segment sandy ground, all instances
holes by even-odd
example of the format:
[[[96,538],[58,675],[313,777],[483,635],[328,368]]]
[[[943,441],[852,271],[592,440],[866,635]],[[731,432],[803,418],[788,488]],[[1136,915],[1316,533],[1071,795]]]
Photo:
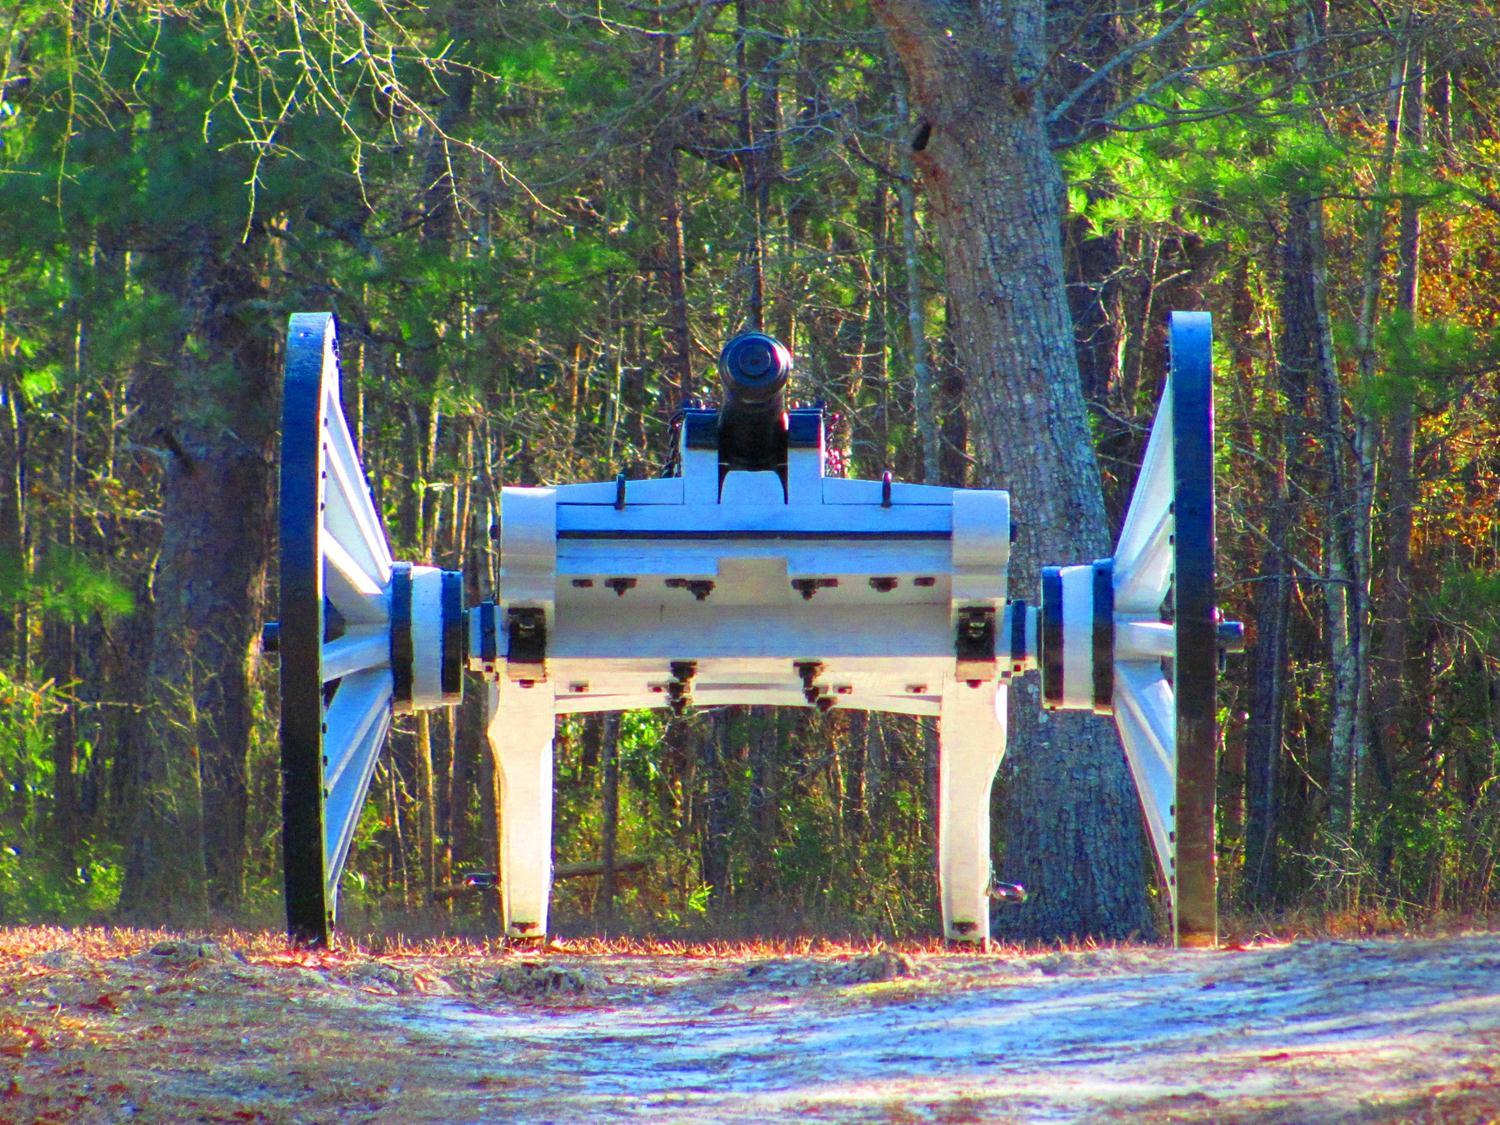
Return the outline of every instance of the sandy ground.
[[[0,932],[0,1121],[757,1121],[796,1120],[903,1122],[1122,1120],[1232,1122],[1500,1122],[1500,934],[1472,934],[1434,940],[1319,941],[1197,953],[1135,947],[1077,952],[971,955],[874,951],[778,957],[732,952],[703,956],[431,953],[390,956],[291,953],[266,938],[200,943],[162,935],[94,935],[32,930]]]

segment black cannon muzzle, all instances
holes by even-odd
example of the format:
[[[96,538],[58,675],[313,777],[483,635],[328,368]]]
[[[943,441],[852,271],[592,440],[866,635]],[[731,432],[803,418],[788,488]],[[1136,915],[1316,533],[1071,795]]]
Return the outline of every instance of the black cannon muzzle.
[[[749,332],[729,340],[718,359],[724,400],[719,413],[719,453],[723,470],[777,471],[785,461],[784,394],[792,369],[792,356],[788,349],[774,338],[759,332]]]

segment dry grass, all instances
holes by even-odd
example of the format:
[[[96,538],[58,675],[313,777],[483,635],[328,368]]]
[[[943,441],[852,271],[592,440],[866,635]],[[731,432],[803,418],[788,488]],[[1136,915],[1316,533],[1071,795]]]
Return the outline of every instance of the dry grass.
[[[176,1121],[472,1120],[503,1116],[536,1084],[526,1059],[458,1043],[408,1018],[422,1011],[423,996],[445,997],[494,1011],[531,1009],[548,1021],[568,1009],[607,1010],[668,986],[668,978],[714,995],[698,1018],[713,1019],[719,998],[749,1004],[733,991],[753,972],[762,989],[798,992],[793,976],[834,979],[840,963],[887,949],[926,962],[917,979],[851,990],[869,1008],[910,1002],[917,993],[959,990],[990,975],[1027,971],[1007,959],[1087,974],[1099,968],[1095,953],[1119,950],[1121,964],[1150,965],[1172,955],[1160,948],[1082,943],[996,947],[988,959],[934,940],[896,943],[811,937],[721,940],[592,937],[550,942],[543,948],[464,938],[342,938],[327,951],[294,947],[278,931],[219,929],[209,939],[147,929],[27,927],[0,930],[0,1122]],[[1495,1121],[1495,1076],[1488,1073],[1469,1083],[1435,1086],[1396,1112],[1388,1103],[1361,1120]],[[1372,919],[1324,918],[1229,919],[1226,945],[1231,949],[1303,938],[1368,936]],[[573,973],[604,979],[600,965],[613,983],[601,989],[517,991],[513,983]],[[1284,1118],[1222,1115],[1223,1107],[1163,1104],[1161,1120],[1279,1120]],[[1491,928],[1492,919],[1453,918],[1419,935]],[[781,961],[767,973],[747,962]]]

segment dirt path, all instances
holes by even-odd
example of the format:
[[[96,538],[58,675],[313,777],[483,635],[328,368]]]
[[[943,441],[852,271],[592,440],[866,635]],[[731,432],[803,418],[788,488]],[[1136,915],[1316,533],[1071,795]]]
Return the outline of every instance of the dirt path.
[[[589,1121],[615,1118],[676,1121],[1075,1121],[1500,1121],[1500,934],[1475,934],[1438,940],[1315,942],[1206,953],[1135,948],[983,957],[885,952],[814,956],[434,955],[395,957],[290,954],[265,937],[204,944],[157,936],[23,930],[0,933],[0,1121]]]

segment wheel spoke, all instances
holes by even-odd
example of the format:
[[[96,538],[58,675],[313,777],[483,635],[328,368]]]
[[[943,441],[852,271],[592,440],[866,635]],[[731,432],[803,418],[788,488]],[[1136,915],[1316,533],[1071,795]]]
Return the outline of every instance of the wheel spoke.
[[[1114,712],[1158,860],[1167,877],[1175,911],[1176,896],[1174,826],[1176,756],[1173,726],[1174,695],[1158,664],[1129,662],[1115,665]]]
[[[340,528],[340,537],[354,554],[368,564],[370,572],[382,586],[388,581],[392,561],[387,540],[371,500],[356,450],[338,399],[336,385],[330,389],[330,400],[326,404],[326,438],[327,504],[328,522],[332,524],[335,515],[349,524],[348,535]]]
[[[327,889],[330,901],[336,901],[337,886],[344,867],[378,756],[391,722],[391,711],[389,705],[383,705],[350,758],[350,767],[343,770],[336,784],[331,786],[325,798],[325,847],[328,858]]]
[[[389,663],[389,636],[384,630],[365,627],[350,632],[326,644],[323,650],[323,662],[322,679],[325,684],[364,670],[386,667]]]
[[[386,595],[382,587],[350,556],[341,543],[325,534],[322,544],[325,594],[348,623],[355,624],[384,625],[389,617]]]
[[[325,765],[323,771],[324,790],[333,790],[364,747],[364,740],[381,712],[389,707],[392,681],[389,669],[371,669],[352,675],[341,682],[325,715]]]
[[[1119,613],[1159,613],[1172,577],[1174,516],[1168,504],[1163,502],[1152,525],[1138,536],[1138,549],[1127,565],[1116,559],[1115,608]]]
[[[1148,553],[1162,514],[1168,512],[1171,504],[1174,478],[1172,384],[1169,376],[1148,441],[1140,470],[1114,555],[1116,575],[1122,576],[1136,569],[1141,558]]]

